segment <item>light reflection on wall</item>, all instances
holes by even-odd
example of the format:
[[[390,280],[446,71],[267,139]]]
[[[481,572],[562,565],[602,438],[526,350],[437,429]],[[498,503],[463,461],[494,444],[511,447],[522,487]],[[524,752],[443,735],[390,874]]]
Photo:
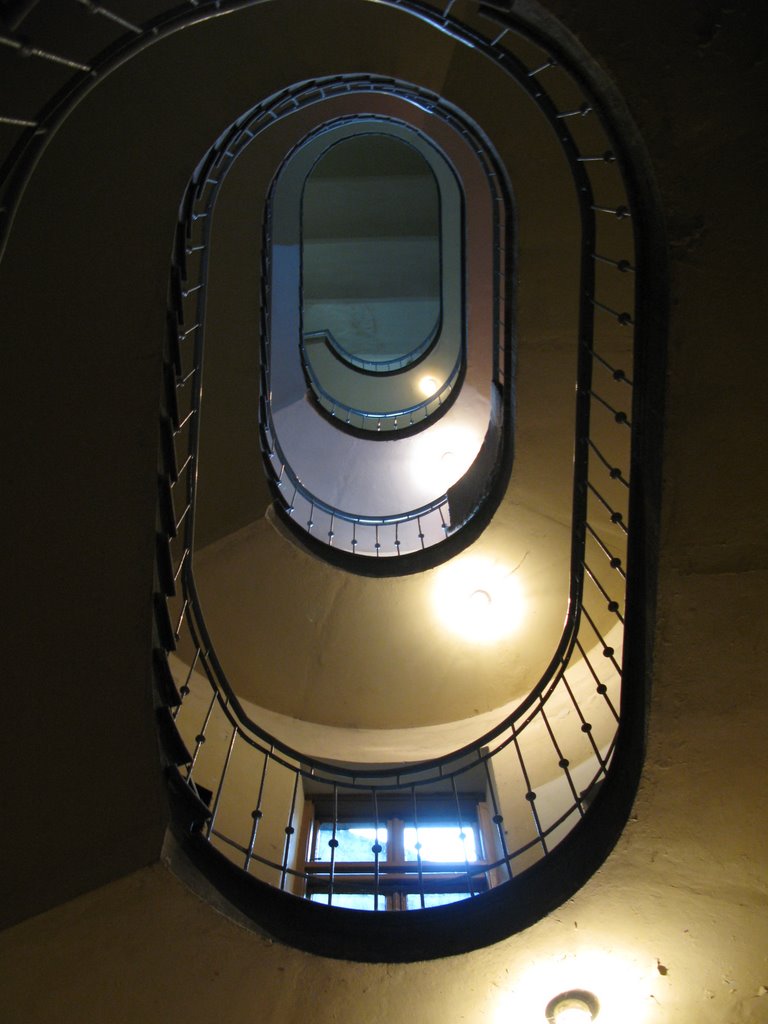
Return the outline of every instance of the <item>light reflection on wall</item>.
[[[479,430],[459,424],[449,425],[440,422],[413,438],[413,451],[410,462],[410,471],[412,478],[438,493],[445,491],[466,473],[479,451],[483,438]]]
[[[437,573],[433,595],[435,613],[442,625],[454,634],[471,643],[482,644],[494,643],[515,632],[523,620],[525,605],[521,583],[513,567],[489,558],[469,555],[457,558],[443,566]]]
[[[562,954],[540,959],[519,973],[507,991],[499,998],[492,1020],[493,1024],[546,1024],[545,1009],[553,995],[573,989],[585,989],[597,995],[600,1006],[596,1024],[654,1024],[661,1019],[653,991],[656,971],[654,962],[640,963],[628,952],[612,948],[610,952],[593,949],[585,949],[573,954]]]

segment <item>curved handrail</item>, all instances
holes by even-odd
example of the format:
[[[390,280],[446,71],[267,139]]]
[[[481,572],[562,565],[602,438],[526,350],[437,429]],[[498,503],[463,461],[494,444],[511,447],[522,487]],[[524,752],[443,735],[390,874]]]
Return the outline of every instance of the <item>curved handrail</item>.
[[[303,539],[333,547],[339,559],[350,553],[359,564],[361,557],[373,557],[383,566],[382,556],[393,556],[388,561],[405,571],[406,561],[398,528],[383,539],[378,528],[388,522],[418,522],[417,545],[407,554],[419,556],[428,549],[445,542],[450,534],[456,541],[455,527],[466,525],[467,517],[462,514],[462,522],[453,522],[442,513],[450,503],[441,496],[430,512],[439,511],[424,523],[421,509],[398,517],[356,517],[348,512],[341,520],[366,522],[376,530],[365,546],[354,532],[346,548],[339,547],[332,517],[327,530],[311,532],[315,525],[313,511],[322,504],[294,472],[291,479],[296,489],[288,503],[281,492],[282,478],[287,462],[282,452],[274,459],[276,432],[272,418],[271,333],[269,292],[271,285],[272,195],[280,175],[293,154],[311,138],[325,133],[327,129],[358,120],[360,115],[346,115],[328,120],[289,150],[276,169],[270,185],[263,231],[261,326],[262,343],[260,417],[264,458],[277,502],[291,526],[299,521],[294,516],[297,493],[308,511],[308,530],[303,530]],[[493,291],[493,385],[505,390],[510,375],[511,349],[509,317],[502,331],[498,329],[500,260],[498,249],[502,208],[509,208],[509,191],[504,172],[491,144],[475,126],[452,105],[425,89],[392,79],[369,75],[348,75],[309,82],[308,103],[318,100],[318,88],[323,99],[375,87],[375,92],[402,98],[435,115],[467,141],[482,170],[493,199],[491,215],[495,240]],[[316,404],[343,428],[388,437],[393,429],[401,433],[446,410],[464,373],[466,357],[463,340],[452,369],[438,391],[413,407],[389,413],[351,408],[330,395],[314,377],[301,340],[302,365]],[[511,427],[503,429],[501,450],[490,487],[483,484],[469,517],[476,515],[482,502],[491,510],[490,491],[498,497],[511,465]],[[293,105],[305,102],[300,85],[290,94]],[[375,120],[400,124],[396,118],[379,114]],[[501,404],[505,416],[510,419],[508,394]],[[269,101],[281,105],[280,94]],[[468,543],[473,535],[464,533],[464,543]],[[217,188],[223,178],[218,171]],[[510,245],[507,227],[506,246]],[[321,547],[324,558],[329,553]],[[408,423],[398,422],[407,416]]]
[[[577,398],[573,544],[570,595],[563,631],[547,669],[528,696],[511,715],[473,743],[440,758],[400,769],[399,774],[408,775],[434,771],[438,774],[448,761],[460,760],[496,738],[522,718],[540,697],[567,662],[575,649],[580,622],[584,581],[583,553],[586,536],[587,469],[589,446],[589,411],[592,394],[591,379],[592,361],[591,346],[586,342],[591,336],[594,307],[592,297],[594,227],[583,231],[582,296],[580,320],[584,342],[580,349],[579,386]],[[595,208],[590,179],[570,133],[559,124],[560,114],[540,85],[531,86],[528,69],[504,52],[504,64],[512,66],[517,72],[516,78],[526,86],[547,118],[557,126],[560,134],[570,145],[566,150],[580,200],[583,222],[593,225]],[[360,774],[358,769],[347,770],[302,755],[269,736],[269,741],[274,750],[284,750],[288,757],[300,757],[314,767],[349,778]],[[253,117],[268,119],[263,106],[256,115],[240,118],[234,129],[219,142],[219,150],[234,156],[235,138],[248,131],[250,141],[253,135],[245,126]],[[375,76],[344,76],[343,83],[336,86],[337,78],[328,86],[348,93],[354,80],[370,85],[376,81]],[[222,671],[217,681],[227,706],[233,702],[234,694]],[[202,334],[199,325],[205,321],[200,308],[205,299],[198,292],[195,334],[200,347]],[[199,603],[196,599],[187,603],[187,611],[194,610],[198,628],[203,625]],[[202,163],[192,182],[190,194],[199,199]],[[283,91],[270,99],[269,107],[274,108],[285,102],[286,95]],[[186,526],[190,551],[194,520],[193,509]],[[301,90],[290,92],[290,110],[301,100]],[[188,581],[192,579],[192,557],[186,559],[184,575]],[[319,85],[315,80],[307,86],[309,97],[316,98]],[[207,213],[202,219],[204,238],[209,228]],[[382,80],[382,88],[393,88],[391,79]],[[214,153],[207,161],[212,167],[218,164]],[[205,643],[209,656],[214,656],[211,644]],[[201,389],[201,378],[196,374],[197,387]],[[222,180],[221,168],[217,167],[218,181]],[[186,201],[188,212],[193,207]],[[248,720],[249,728],[256,724]],[[451,30],[458,33],[458,25]]]
[[[633,379],[658,401],[659,380],[636,355],[634,374],[612,365],[593,347],[592,320],[594,310],[647,341],[651,329],[658,328],[664,289],[646,286],[652,268],[662,275],[663,253],[654,219],[654,195],[643,163],[635,169],[636,139],[625,143],[616,127],[616,102],[602,103],[592,76],[573,63],[565,46],[496,4],[480,4],[480,11],[495,22],[494,32],[486,37],[418,0],[381,0],[384,5],[402,9],[489,56],[526,88],[561,140],[583,200],[584,252],[582,271],[581,347],[574,502],[576,530],[572,552],[571,594],[565,627],[547,672],[513,714],[474,743],[427,764],[399,766],[395,785],[421,786],[425,767],[440,779],[462,775],[464,756],[483,766],[517,745],[523,733],[540,724],[560,757],[560,767],[573,795],[573,805],[543,827],[537,818],[537,836],[507,850],[497,808],[494,817],[503,851],[489,867],[506,866],[510,879],[517,859],[548,841],[574,812],[584,818],[583,794],[607,780],[590,816],[599,824],[610,811],[620,823],[628,811],[643,746],[643,679],[648,660],[647,616],[652,605],[653,575],[644,546],[653,527],[646,498],[628,490],[629,471],[607,456],[588,431],[591,399],[604,406],[618,430],[631,428],[628,416],[600,394],[592,380],[592,366],[631,391]],[[218,663],[205,629],[192,571],[191,525],[194,519],[195,451],[176,455],[187,434],[197,436],[197,405],[183,408],[186,394],[200,389],[200,365],[189,366],[181,349],[204,321],[205,295],[198,294],[196,317],[180,324],[173,319],[168,341],[161,439],[164,467],[160,485],[155,641],[159,649],[172,650],[185,630],[195,653],[177,696],[159,659],[159,688],[178,709],[183,732],[197,666],[205,667],[213,698],[186,769],[183,792],[198,792],[195,771],[213,710],[221,712],[232,726],[232,737],[257,750],[265,769],[273,763],[303,779],[324,771],[328,784],[368,788],[375,772],[314,761],[282,744],[248,719]],[[14,23],[2,40],[25,56],[52,61],[76,72],[35,117],[1,115],[0,123],[24,129],[0,172],[4,193],[1,256],[19,200],[46,144],[73,108],[106,75],[146,47],[184,27],[266,1],[224,2],[189,1],[138,27],[114,16],[122,33],[111,46],[83,64],[19,41]],[[571,691],[568,675],[574,660],[590,669],[598,696],[609,705],[618,724],[605,750],[595,750],[595,768],[580,795],[545,708],[565,690]],[[603,827],[596,857],[585,854],[582,829],[575,829],[558,847],[576,856],[570,880],[555,886],[556,896],[546,895],[540,883],[553,878],[531,869],[525,875],[528,892],[536,890],[539,910],[516,911],[510,901],[483,901],[483,919],[504,919],[493,937],[523,926],[570,893],[586,876],[582,862],[596,865],[616,838],[616,824]],[[571,118],[598,119],[627,191],[627,205],[600,204],[592,199],[590,161],[608,159],[581,154],[568,127]],[[204,265],[207,255],[197,233],[197,204],[207,187],[207,172],[227,147],[224,139],[208,164],[199,166],[176,247],[174,318],[196,287],[185,288],[187,263],[199,251]],[[593,289],[595,260],[626,274],[643,273],[635,318],[595,299]],[[601,633],[591,609],[605,605],[623,629],[624,590],[627,585],[627,647],[624,658],[631,686],[621,688],[621,714],[617,715],[604,670],[607,664],[621,676],[618,654]],[[623,219],[639,212],[631,259],[595,250],[594,215]],[[540,83],[550,69],[565,69],[585,99],[570,109],[558,109]],[[541,66],[528,67],[508,49],[518,34],[545,52]],[[442,922],[452,920],[447,909],[440,918],[440,938],[429,949],[456,952],[474,944],[464,930],[453,942]],[[361,955],[325,933],[327,948],[294,934],[290,940],[333,955]],[[635,450],[631,467],[653,492],[657,481],[652,458],[645,466]],[[220,832],[213,823],[231,761],[226,756],[206,834],[214,841]],[[626,488],[626,497],[617,500],[597,487],[593,470]],[[630,549],[627,569],[608,535],[613,527],[627,534]],[[633,438],[648,412],[636,397],[631,427]],[[184,589],[177,620],[172,623],[169,606],[180,580]],[[269,860],[254,849],[256,819],[244,863]],[[271,865],[286,877],[304,877],[284,860]],[[186,490],[185,509],[176,517],[173,489]],[[592,738],[577,698],[571,694],[585,736]],[[113,17],[105,6],[83,3],[97,14]],[[186,821],[206,821],[192,812],[186,809]],[[592,647],[601,650],[602,661],[592,661]],[[633,533],[626,528],[627,508],[632,515]],[[285,103],[293,103],[291,90],[284,90]],[[536,793],[526,792],[533,812]],[[497,801],[490,780],[488,794]]]
[[[406,369],[418,362],[430,349],[440,328],[440,318],[438,317],[429,333],[415,348],[401,356],[380,360],[364,359],[345,349],[337,339],[329,328],[303,333],[303,343],[321,341],[325,343],[328,349],[341,362],[353,368],[371,373],[390,374]]]
[[[382,421],[391,424],[396,428],[399,420],[407,420],[407,426],[411,426],[430,415],[434,408],[439,408],[451,392],[461,372],[463,364],[463,354],[460,350],[452,368],[445,380],[435,392],[420,402],[397,410],[387,411],[376,411],[352,407],[333,397],[320,382],[306,353],[305,347],[307,335],[301,339],[300,346],[304,368],[309,378],[313,394],[333,418],[340,416],[345,424],[353,423],[355,419],[360,419],[360,426],[364,429],[380,430]],[[323,336],[331,333],[324,330]]]
[[[592,382],[593,351],[591,343],[594,312],[606,308],[594,299],[595,214],[604,210],[593,199],[587,163],[560,124],[561,115],[537,83],[535,91],[540,108],[573,148],[566,151],[581,201],[583,244],[577,412],[571,591],[565,626],[546,672],[512,713],[475,741],[436,758],[392,768],[345,767],[291,748],[250,720],[236,698],[216,658],[206,630],[189,560],[183,573],[187,580],[186,621],[196,649],[215,688],[206,722],[215,708],[230,722],[232,740],[241,739],[271,766],[295,778],[286,834],[293,834],[298,784],[331,786],[334,793],[370,793],[374,793],[410,792],[415,805],[432,786],[450,781],[455,788],[475,769],[485,770],[499,856],[467,871],[468,886],[479,870],[487,873],[503,868],[509,880],[513,878],[512,864],[528,856],[550,856],[550,844],[562,841],[561,830],[586,814],[586,801],[607,776],[618,742],[620,719],[615,706],[616,694],[591,648],[596,648],[616,680],[622,678],[619,657],[584,602],[584,587],[592,587],[623,627],[622,602],[615,600],[585,556],[587,539],[591,537],[623,583],[623,566],[586,514],[588,500],[593,494],[608,511],[611,525],[622,527],[625,514],[602,496],[589,477],[590,452],[608,467],[610,480],[627,478],[606,460],[589,431],[591,398],[604,401]],[[571,802],[546,823],[536,811],[537,794],[530,779],[521,747],[527,736],[538,732],[551,741]],[[512,753],[518,758],[537,835],[508,849],[504,827],[503,799],[495,793],[491,765]],[[566,694],[581,722],[580,733],[591,746],[592,769],[588,778],[578,780],[547,716],[547,708]],[[205,827],[209,840],[227,845],[232,856],[242,853],[247,871],[257,862],[260,870],[280,871],[280,887],[308,883],[308,871],[289,863],[290,837],[281,863],[254,853],[255,828],[250,845],[244,846],[216,825],[215,811]],[[598,697],[608,710],[614,723],[606,746],[598,746],[570,681],[574,660],[588,667]],[[629,426],[628,418],[615,411],[614,420],[618,428]],[[192,786],[198,746],[187,773],[187,784]],[[614,372],[613,379],[629,386],[627,374]],[[616,317],[621,326],[631,326],[631,317]],[[226,762],[218,790],[224,785]],[[254,813],[263,814],[261,802]]]

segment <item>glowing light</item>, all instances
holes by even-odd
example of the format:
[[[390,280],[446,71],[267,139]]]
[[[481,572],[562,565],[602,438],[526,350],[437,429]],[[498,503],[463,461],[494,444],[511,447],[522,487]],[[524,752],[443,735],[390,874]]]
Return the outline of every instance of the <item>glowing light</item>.
[[[424,396],[428,397],[434,394],[438,388],[438,382],[436,378],[432,376],[423,376],[419,382],[419,389]]]
[[[587,1007],[570,1006],[564,1008],[558,1012],[554,1020],[558,1024],[590,1024],[593,1018]]]
[[[597,1017],[599,1010],[599,1004],[596,998],[592,993],[581,990],[572,990],[552,998],[546,1009],[546,1018],[549,1024],[590,1024]]]
[[[482,442],[482,435],[464,426],[435,424],[431,429],[423,432],[414,439],[413,453],[410,468],[413,478],[436,494],[445,491],[465,473],[476,456]]]
[[[585,949],[578,952],[543,958],[518,973],[509,990],[501,996],[494,1011],[493,1024],[508,1024],[519,1021],[523,1024],[546,1024],[548,1012],[558,1000],[549,1000],[553,992],[576,996],[581,989],[594,992],[599,1000],[599,1010],[593,1018],[583,1017],[583,1009],[573,1006],[582,1016],[569,1016],[571,1009],[566,1003],[558,1014],[551,1017],[558,1024],[581,1024],[592,1019],[598,1024],[650,1024],[650,1015],[654,1000],[650,998],[659,982],[655,962],[650,960],[640,965],[630,952],[614,947],[609,951]]]
[[[447,629],[471,643],[486,644],[495,642],[510,634],[518,627],[523,615],[522,589],[519,581],[509,566],[498,563],[488,558],[464,557],[445,564],[437,575],[434,592],[434,603],[437,616]]]
[[[479,589],[470,594],[468,601],[471,608],[475,609],[479,612],[485,611],[492,601],[490,594],[486,590]]]

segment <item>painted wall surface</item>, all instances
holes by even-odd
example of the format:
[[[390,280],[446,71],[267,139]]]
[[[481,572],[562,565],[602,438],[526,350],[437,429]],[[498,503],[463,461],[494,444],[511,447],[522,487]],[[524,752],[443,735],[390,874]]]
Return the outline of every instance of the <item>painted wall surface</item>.
[[[114,257],[114,242],[68,213],[47,226],[26,215],[2,284],[17,299],[6,322],[15,341],[7,406],[19,454],[10,471],[23,509],[14,525],[14,558],[23,568],[7,591],[35,599],[14,602],[18,620],[6,631],[6,658],[18,671],[4,780],[12,811],[5,818],[5,907],[30,914],[109,878],[119,879],[0,934],[2,1014],[12,1024],[98,1020],[111,1024],[209,1021],[330,1024],[337,1021],[497,1024],[540,1020],[548,997],[572,985],[591,987],[605,1000],[602,1020],[634,1024],[763,1024],[768,1018],[768,893],[766,889],[766,693],[760,670],[766,654],[765,602],[768,590],[765,399],[763,192],[767,145],[759,136],[766,79],[762,4],[741,0],[726,5],[549,0],[547,7],[573,29],[619,85],[649,147],[667,218],[673,266],[659,615],[647,766],[633,816],[613,856],[574,899],[524,934],[464,957],[409,966],[355,965],[299,954],[241,928],[186,891],[160,864],[125,875],[153,857],[160,830],[158,779],[140,777],[152,744],[141,650],[149,626],[142,567],[151,564],[152,530],[127,537],[109,513],[151,511],[153,439],[134,430],[151,414],[156,366],[152,345],[132,344],[151,324],[132,323],[134,292],[103,320],[96,301],[63,307],[57,289],[39,284],[71,270],[63,258],[77,237],[98,280]],[[65,181],[41,178],[29,198],[41,203],[67,189],[87,188],[105,222],[115,208],[85,162]],[[162,291],[162,261],[146,266],[142,241],[122,214],[121,256],[135,263],[148,293]],[[115,126],[105,96],[81,126],[84,149]],[[152,221],[153,176],[146,172],[144,228],[170,240],[173,224]],[[168,169],[168,187],[182,193],[182,167]],[[162,87],[183,94],[170,64]],[[74,375],[91,349],[90,373]],[[114,463],[127,451],[123,475],[114,476]],[[21,286],[39,270],[38,287]],[[17,405],[23,385],[31,405]]]

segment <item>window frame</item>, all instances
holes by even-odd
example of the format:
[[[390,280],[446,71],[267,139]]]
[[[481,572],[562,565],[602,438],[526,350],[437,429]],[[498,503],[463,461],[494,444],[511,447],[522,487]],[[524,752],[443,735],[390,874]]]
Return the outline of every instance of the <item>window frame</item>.
[[[415,813],[412,801],[402,797],[378,797],[376,815],[371,814],[370,798],[314,794],[305,801],[302,842],[304,853],[304,897],[311,901],[316,896],[327,896],[330,907],[333,895],[364,894],[374,896],[374,911],[406,910],[408,895],[421,895],[421,909],[426,905],[424,897],[433,894],[461,893],[466,899],[487,891],[492,885],[493,860],[488,851],[493,849],[493,842],[484,825],[488,820],[484,793],[462,794],[420,794]],[[477,855],[475,860],[444,862],[406,859],[404,844],[405,828],[441,825],[474,832]],[[317,860],[317,843],[321,828],[329,823],[336,826],[354,825],[387,831],[386,852],[370,861]]]

